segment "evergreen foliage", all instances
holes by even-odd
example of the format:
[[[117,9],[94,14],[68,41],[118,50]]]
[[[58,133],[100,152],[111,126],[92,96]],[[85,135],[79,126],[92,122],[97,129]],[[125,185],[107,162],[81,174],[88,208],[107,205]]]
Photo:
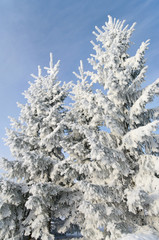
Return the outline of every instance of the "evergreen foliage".
[[[97,26],[95,33],[97,44],[92,41],[94,52],[88,60],[92,67],[92,71],[84,71],[82,60],[80,63],[79,74],[74,73],[78,79],[77,83],[72,84],[70,95],[72,101],[71,106],[63,108],[63,102],[67,95],[67,85],[59,86],[60,82],[56,81],[58,65],[52,66],[52,55],[47,77],[42,77],[40,67],[38,76],[35,81],[24,94],[27,99],[27,104],[21,106],[20,121],[12,120],[13,130],[7,130],[7,142],[16,161],[9,161],[3,158],[3,164],[7,172],[7,178],[20,180],[20,182],[2,180],[0,214],[1,218],[0,235],[4,239],[25,235],[30,235],[36,239],[48,240],[54,238],[50,230],[50,219],[63,219],[63,225],[58,227],[58,231],[64,233],[74,224],[80,227],[83,240],[95,240],[159,239],[159,135],[157,130],[159,123],[159,107],[147,108],[147,104],[153,101],[154,97],[159,95],[159,79],[145,87],[141,87],[144,81],[147,68],[145,60],[145,53],[150,41],[143,42],[133,57],[128,54],[131,43],[130,38],[134,30],[135,23],[129,29],[128,25],[124,26],[124,21],[113,19],[109,16],[101,31]],[[7,238],[5,234],[5,228],[9,228]]]
[[[31,75],[35,78],[35,82],[31,83],[29,89],[23,93],[28,102],[25,105],[19,104],[17,105],[21,108],[19,120],[11,119],[11,129],[7,129],[7,135],[6,142],[9,146],[12,154],[15,159],[14,161],[9,161],[6,159],[1,159],[6,172],[5,178],[9,180],[3,180],[1,187],[1,218],[0,235],[3,240],[14,239],[16,235],[18,239],[23,239],[23,235],[29,236],[35,239],[41,238],[42,240],[46,239],[50,240],[55,238],[51,234],[51,220],[53,216],[58,217],[59,212],[62,208],[57,200],[62,194],[66,194],[67,189],[59,185],[52,181],[51,175],[55,165],[64,159],[60,142],[64,134],[64,130],[61,123],[66,111],[63,106],[63,103],[67,95],[68,87],[66,84],[60,87],[60,83],[57,79],[58,70],[59,66],[59,62],[53,66],[52,53],[50,56],[50,67],[45,69],[47,70],[47,76],[42,76],[40,67],[38,67],[38,76]],[[5,228],[9,228],[6,232]]]
[[[135,23],[130,27],[124,25],[124,21],[120,21],[109,17],[108,22],[102,27],[103,31],[96,27],[97,33],[95,33],[97,44],[92,41],[93,47],[95,51],[88,60],[94,70],[85,73],[81,62],[79,69],[80,74],[75,74],[79,80],[72,88],[73,102],[72,107],[66,116],[66,121],[69,131],[63,142],[63,147],[69,154],[67,161],[69,166],[65,172],[70,182],[70,172],[73,173],[74,186],[82,196],[77,204],[77,212],[80,217],[76,222],[81,228],[83,239],[113,240],[122,238],[122,236],[136,232],[139,228],[142,233],[142,226],[147,226],[159,232],[159,214],[158,210],[159,202],[159,182],[158,173],[159,136],[156,132],[159,122],[158,108],[146,108],[146,104],[152,101],[155,95],[159,95],[159,81],[158,79],[152,84],[144,88],[142,86],[147,68],[145,65],[145,52],[148,47],[149,41],[143,42],[134,56],[129,56],[128,51],[131,43],[130,38],[134,30]],[[102,87],[97,87],[94,93],[94,84]],[[103,86],[104,91],[100,90]],[[76,175],[76,183],[74,180]]]

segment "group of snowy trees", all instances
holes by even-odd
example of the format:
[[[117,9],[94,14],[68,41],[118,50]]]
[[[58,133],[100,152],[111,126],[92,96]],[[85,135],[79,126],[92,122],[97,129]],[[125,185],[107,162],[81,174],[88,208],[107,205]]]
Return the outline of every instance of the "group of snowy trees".
[[[4,158],[1,160],[5,173],[0,185],[0,239],[7,240],[11,239],[18,240],[27,238],[46,240],[54,239],[52,232],[53,223],[61,219],[63,224],[56,227],[58,232],[65,233],[73,223],[78,226],[84,240],[151,239],[159,239],[159,189],[159,136],[156,131],[159,124],[159,107],[153,108],[147,108],[147,103],[152,102],[155,96],[159,94],[159,79],[146,87],[142,87],[147,68],[144,57],[149,41],[143,42],[134,56],[129,56],[130,38],[134,30],[134,24],[130,27],[124,26],[124,22],[109,17],[102,30],[96,27],[97,32],[94,32],[98,44],[92,42],[95,52],[88,60],[92,67],[92,71],[84,71],[82,62],[80,62],[79,73],[74,73],[78,79],[77,83],[62,84],[57,78],[59,63],[53,65],[52,55],[50,55],[50,64],[46,76],[42,75],[41,67],[38,67],[38,76],[31,75],[36,79],[24,93],[27,103],[17,105],[21,108],[19,120],[11,119],[11,129],[7,130],[6,142],[14,158],[14,162]],[[70,106],[65,105],[66,97],[71,97]]]

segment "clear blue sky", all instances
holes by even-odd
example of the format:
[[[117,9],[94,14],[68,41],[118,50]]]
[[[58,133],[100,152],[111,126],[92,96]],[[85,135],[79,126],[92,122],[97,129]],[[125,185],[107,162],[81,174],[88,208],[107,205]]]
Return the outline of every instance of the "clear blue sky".
[[[0,92],[0,156],[4,156],[9,157],[9,149],[6,147],[1,139],[5,136],[5,127],[9,127],[8,115],[17,118],[19,113],[16,102],[24,103],[24,99],[21,93],[28,88],[28,81],[32,81],[31,73],[37,74],[37,65],[41,65],[41,67],[48,65],[49,59],[49,53],[53,52],[56,60],[61,59],[61,68],[59,76],[61,81],[67,81],[75,79],[72,72],[77,70],[79,62],[82,58],[86,69],[88,55],[93,52],[90,40],[94,39],[92,32],[95,26],[101,27],[107,19],[107,14],[120,19],[126,19],[126,23],[130,24],[137,22],[136,28],[132,40],[135,44],[132,49],[133,53],[139,46],[141,42],[151,38],[151,44],[146,56],[148,60],[147,63],[149,67],[147,74],[147,79],[148,83],[154,81],[159,75],[159,0],[67,0],[0,0]]]

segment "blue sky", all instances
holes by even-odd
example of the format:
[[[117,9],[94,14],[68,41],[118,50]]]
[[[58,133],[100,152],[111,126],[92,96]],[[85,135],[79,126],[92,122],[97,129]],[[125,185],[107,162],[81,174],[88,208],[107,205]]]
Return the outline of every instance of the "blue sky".
[[[37,65],[41,65],[41,67],[47,66],[49,62],[49,53],[53,52],[55,60],[61,59],[61,66],[59,76],[60,81],[66,81],[75,80],[72,72],[77,70],[80,60],[83,60],[85,68],[88,66],[87,59],[93,51],[90,42],[95,37],[91,34],[95,26],[101,27],[107,20],[107,14],[122,20],[126,18],[126,23],[131,24],[137,21],[136,30],[132,38],[134,44],[131,52],[135,53],[141,42],[151,38],[151,44],[146,55],[147,59],[147,63],[149,67],[146,78],[148,83],[154,81],[159,75],[159,1],[157,0],[72,0],[0,0],[0,93],[0,156],[10,157],[9,149],[3,143],[2,138],[5,137],[5,128],[10,126],[8,116],[18,118],[19,110],[16,105],[16,102],[24,103],[25,101],[21,93],[28,88],[28,81],[32,81],[30,73],[37,74]]]

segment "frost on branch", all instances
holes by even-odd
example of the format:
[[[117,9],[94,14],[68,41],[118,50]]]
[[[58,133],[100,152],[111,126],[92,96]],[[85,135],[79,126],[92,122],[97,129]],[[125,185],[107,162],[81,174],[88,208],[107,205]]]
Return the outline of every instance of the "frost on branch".
[[[7,130],[7,143],[15,160],[11,162],[4,158],[2,161],[7,173],[6,177],[20,181],[16,183],[4,180],[8,185],[2,185],[1,224],[6,225],[9,229],[7,238],[19,236],[20,233],[36,239],[48,240],[55,238],[50,234],[51,218],[56,230],[60,233],[66,233],[73,223],[80,230],[84,240],[97,239],[95,240],[158,239],[159,229],[159,138],[158,130],[159,118],[159,107],[147,108],[147,104],[152,101],[159,93],[159,79],[145,88],[142,87],[147,69],[145,58],[145,53],[148,48],[149,40],[142,43],[133,57],[128,54],[131,43],[130,38],[134,30],[135,23],[130,27],[123,22],[110,17],[101,30],[96,26],[96,42],[91,42],[95,51],[88,60],[92,67],[92,71],[85,71],[81,60],[78,73],[74,73],[77,79],[77,83],[72,83],[70,94],[71,102],[69,106],[64,107],[63,103],[67,95],[68,84],[61,85],[57,78],[59,62],[53,66],[53,58],[50,54],[50,65],[44,78],[42,71],[38,66],[38,76],[32,75],[35,79],[35,83],[31,83],[29,88],[24,94],[28,102],[23,105],[19,104],[21,111],[18,121],[11,118],[11,129]],[[62,225],[55,226],[55,221],[61,219]],[[9,220],[13,227],[9,228]],[[23,220],[18,222],[17,218]]]
[[[22,225],[23,217],[26,211],[25,205],[25,193],[24,189],[23,184],[17,184],[13,182],[5,180],[1,180],[0,183],[0,190],[1,194],[0,205],[0,235],[1,239],[11,239],[14,235],[15,239],[20,239],[23,234]]]
[[[38,239],[39,237],[43,240],[55,239],[51,232],[51,222],[53,217],[56,218],[57,214],[54,216],[55,212],[53,208],[62,210],[65,205],[61,206],[55,202],[62,197],[62,192],[68,192],[62,186],[58,186],[51,176],[53,175],[54,166],[63,160],[64,156],[60,142],[63,138],[64,132],[64,125],[62,121],[66,111],[64,107],[64,101],[68,94],[68,85],[64,83],[63,86],[57,78],[59,66],[59,62],[53,66],[53,58],[51,53],[50,56],[50,66],[47,70],[47,75],[43,77],[41,67],[38,65],[38,76],[32,75],[35,80],[24,93],[26,100],[26,104],[17,104],[20,108],[20,115],[18,120],[11,118],[11,129],[7,130],[6,144],[10,147],[10,150],[15,160],[10,162],[6,159],[2,159],[2,164],[6,171],[5,177],[9,178],[12,182],[11,186],[15,189],[13,194],[7,187],[6,191],[3,183],[2,187],[1,198],[2,199],[1,210],[4,211],[4,206],[6,210],[1,218],[1,224],[8,226],[8,235],[4,235],[3,239],[8,240],[10,236],[15,238],[17,233],[21,237],[24,235]],[[13,198],[17,191],[16,199],[17,203],[13,201]],[[5,185],[10,183],[4,179]],[[9,220],[11,224],[5,223]],[[64,216],[59,214],[59,218]]]
[[[130,38],[134,30],[135,23],[129,29],[128,25],[124,26],[124,21],[113,19],[109,15],[108,20],[101,30],[97,27],[94,33],[96,37],[97,43],[92,42],[95,53],[90,56],[89,62],[92,66],[92,71],[84,72],[82,64],[80,62],[79,74],[75,74],[78,79],[77,84],[72,86],[73,102],[71,109],[66,116],[68,129],[68,133],[63,142],[64,150],[69,153],[69,157],[66,161],[67,165],[65,172],[69,180],[72,172],[75,179],[72,184],[79,192],[82,196],[76,207],[76,211],[79,212],[83,221],[79,223],[84,239],[115,240],[127,235],[135,233],[137,229],[143,226],[148,226],[155,231],[159,232],[158,203],[158,198],[159,194],[158,189],[159,179],[158,175],[159,147],[159,136],[156,131],[158,127],[158,108],[150,109],[146,108],[147,103],[153,101],[154,96],[158,94],[158,79],[152,84],[143,89],[141,84],[145,81],[145,76],[147,68],[145,58],[145,52],[149,46],[149,41],[143,42],[134,56],[129,56],[127,51],[131,44]],[[98,83],[104,87],[105,91],[97,89],[99,85],[94,85],[94,83]],[[96,86],[96,91],[92,90]]]

